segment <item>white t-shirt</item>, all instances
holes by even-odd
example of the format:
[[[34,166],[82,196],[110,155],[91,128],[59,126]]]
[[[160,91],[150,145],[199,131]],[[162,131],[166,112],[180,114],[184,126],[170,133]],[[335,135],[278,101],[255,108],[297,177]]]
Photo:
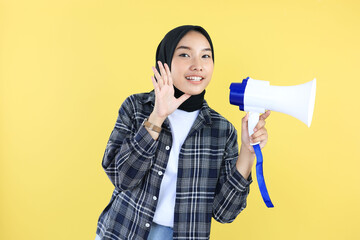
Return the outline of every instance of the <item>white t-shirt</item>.
[[[176,189],[178,166],[178,162],[179,154],[181,147],[187,136],[194,122],[197,117],[200,110],[189,112],[177,109],[171,114],[168,117],[170,124],[172,135],[172,147],[170,151],[169,160],[161,183],[157,206],[153,220],[155,223],[166,226],[173,227],[174,219],[174,212],[176,193]]]

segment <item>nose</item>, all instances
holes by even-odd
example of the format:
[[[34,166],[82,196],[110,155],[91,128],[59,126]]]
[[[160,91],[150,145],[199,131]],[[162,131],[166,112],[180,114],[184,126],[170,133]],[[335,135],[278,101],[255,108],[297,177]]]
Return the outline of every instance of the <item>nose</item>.
[[[191,65],[191,70],[196,71],[201,71],[203,70],[203,66],[202,65],[201,60],[200,60],[196,58],[194,58]]]

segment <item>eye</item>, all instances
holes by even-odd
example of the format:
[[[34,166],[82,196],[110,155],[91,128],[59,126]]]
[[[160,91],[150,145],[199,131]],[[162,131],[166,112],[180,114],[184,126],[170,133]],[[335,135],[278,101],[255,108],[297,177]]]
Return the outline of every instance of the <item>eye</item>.
[[[211,56],[209,55],[203,55],[203,58],[211,58]]]
[[[189,55],[185,53],[178,55],[184,57],[189,57]]]

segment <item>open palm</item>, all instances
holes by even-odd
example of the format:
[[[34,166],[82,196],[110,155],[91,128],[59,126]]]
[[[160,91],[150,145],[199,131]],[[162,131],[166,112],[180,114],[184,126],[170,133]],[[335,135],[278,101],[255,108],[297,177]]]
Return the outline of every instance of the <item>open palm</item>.
[[[151,77],[154,86],[155,94],[155,101],[154,112],[160,117],[165,119],[169,115],[177,109],[182,103],[188,99],[191,95],[187,94],[183,94],[180,98],[175,98],[174,93],[173,81],[172,79],[170,70],[167,64],[165,62],[164,67],[160,61],[158,61],[159,68],[160,70],[160,74],[155,67],[152,67],[155,77]]]

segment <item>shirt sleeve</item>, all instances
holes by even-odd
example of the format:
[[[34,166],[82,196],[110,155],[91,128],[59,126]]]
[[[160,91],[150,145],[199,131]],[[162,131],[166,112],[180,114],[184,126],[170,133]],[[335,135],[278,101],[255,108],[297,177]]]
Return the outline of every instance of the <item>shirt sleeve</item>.
[[[220,176],[217,184],[215,196],[213,204],[213,218],[217,221],[223,223],[229,223],[235,220],[238,214],[246,207],[247,201],[247,197],[250,190],[249,186],[252,182],[251,172],[247,180],[240,174],[236,168],[236,162],[238,158],[239,151],[237,141],[237,133],[235,128],[231,125],[229,136],[227,142],[222,165],[220,171]]]
[[[115,187],[119,188],[121,191],[133,188],[135,186],[141,181],[148,170],[150,169],[158,142],[153,139],[143,125],[136,127],[135,120],[135,111],[137,111],[134,103],[136,100],[134,96],[129,96],[120,107],[119,112],[114,129],[112,131],[106,147],[102,162],[102,166],[105,172]]]

